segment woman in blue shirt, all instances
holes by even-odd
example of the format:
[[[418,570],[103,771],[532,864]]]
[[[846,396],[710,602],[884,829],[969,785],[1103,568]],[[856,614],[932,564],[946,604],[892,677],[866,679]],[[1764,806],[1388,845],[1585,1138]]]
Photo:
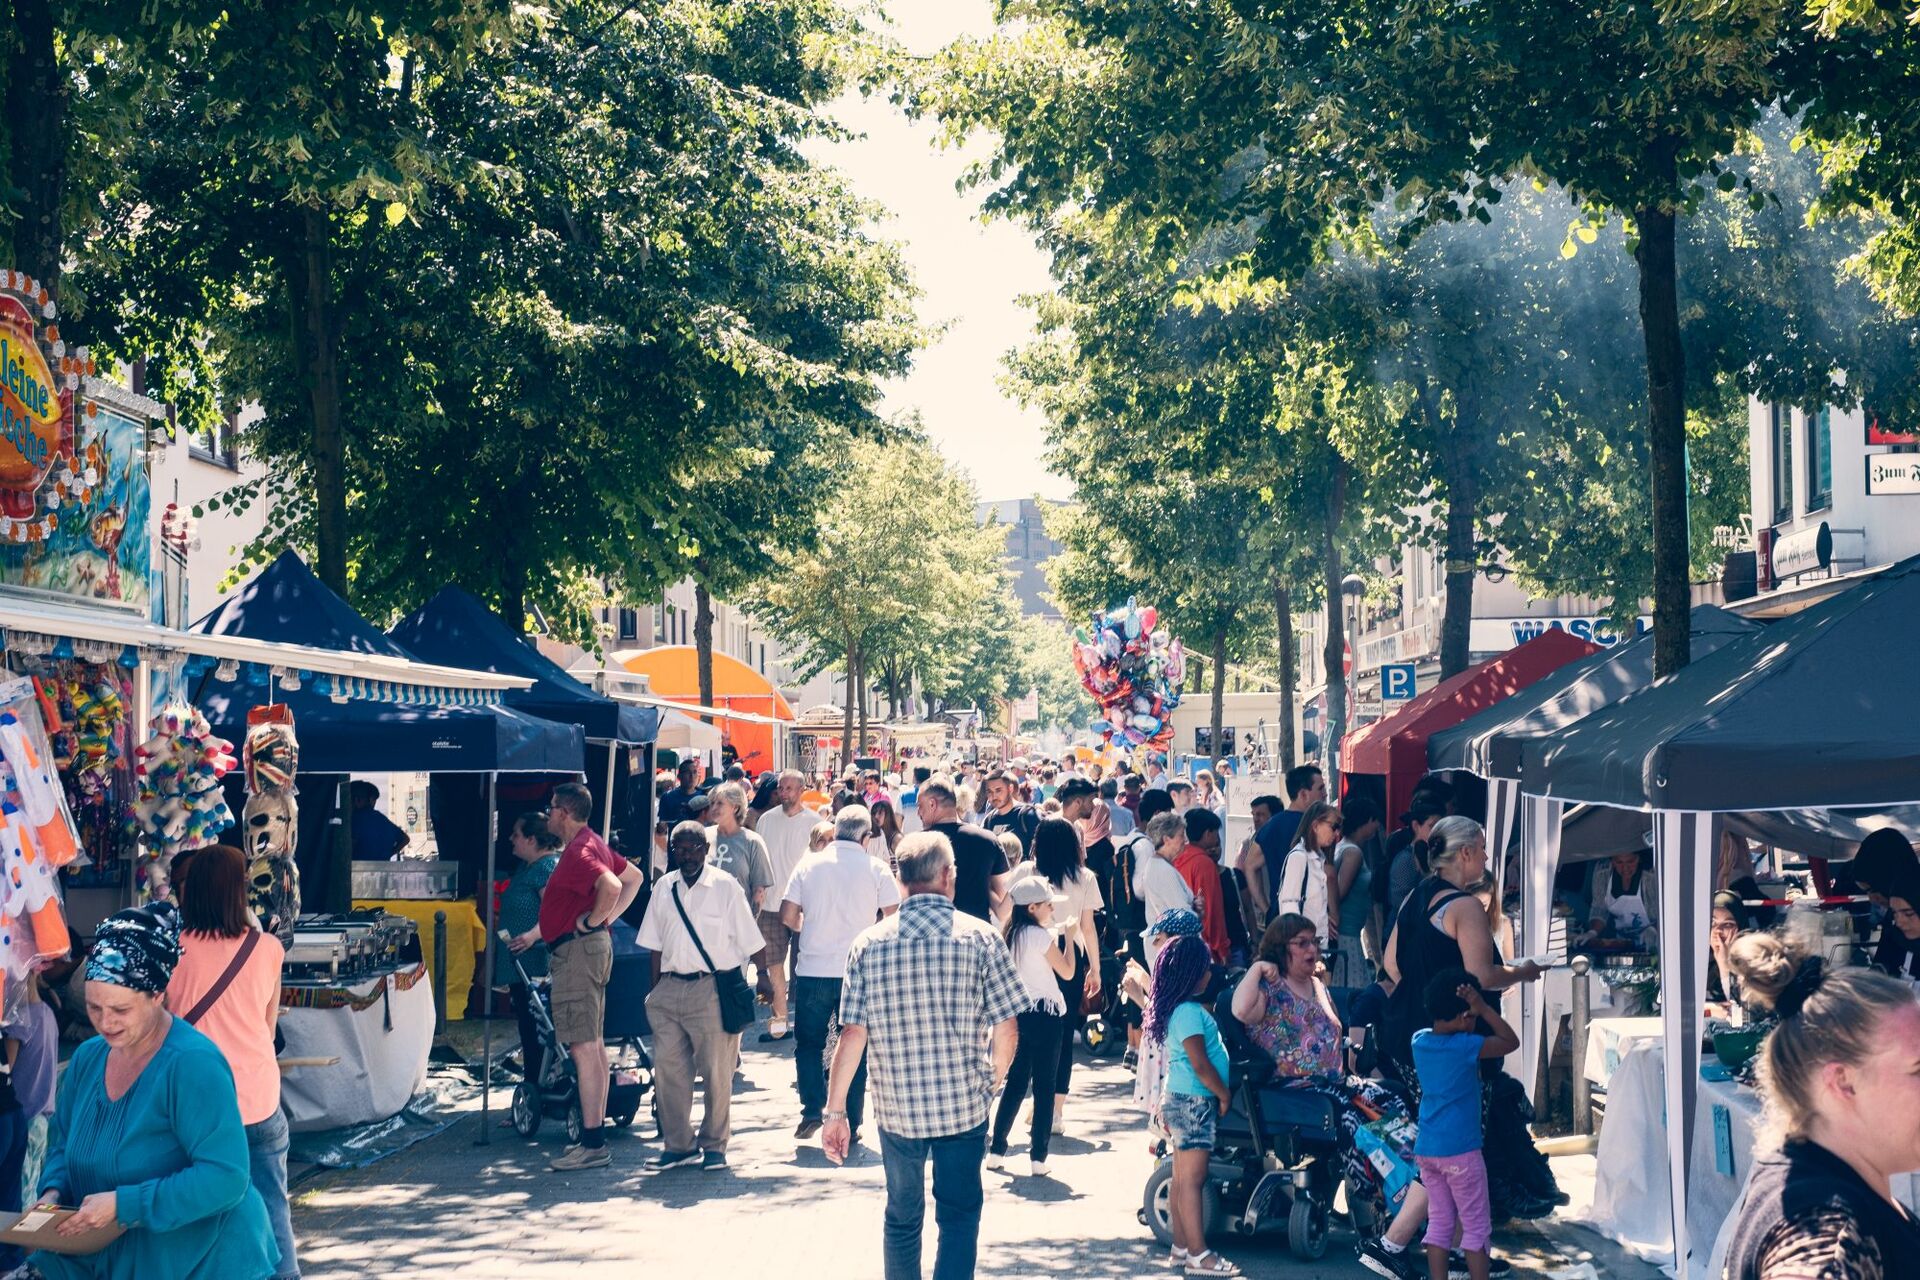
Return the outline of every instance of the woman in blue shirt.
[[[503,946],[494,948],[494,985],[507,987],[519,1029],[525,1080],[538,1083],[542,1074],[543,1054],[533,1016],[531,989],[521,976],[521,969],[530,980],[548,974],[548,954],[537,925],[542,893],[558,862],[560,841],[546,828],[547,816],[544,811],[522,813],[514,822],[509,837],[510,850],[520,864],[501,896],[497,927],[508,936]],[[512,1126],[508,1117],[502,1127]]]
[[[229,1066],[220,1049],[164,1006],[164,994],[180,952],[176,918],[169,903],[119,912],[101,924],[87,968],[86,1004],[97,1035],[77,1048],[58,1089],[40,1183],[42,1204],[78,1207],[59,1230],[67,1234],[118,1223],[125,1233],[93,1255],[32,1254],[27,1266],[50,1280],[263,1280],[273,1272],[277,1251],[263,1203],[250,1182],[248,1147]]]

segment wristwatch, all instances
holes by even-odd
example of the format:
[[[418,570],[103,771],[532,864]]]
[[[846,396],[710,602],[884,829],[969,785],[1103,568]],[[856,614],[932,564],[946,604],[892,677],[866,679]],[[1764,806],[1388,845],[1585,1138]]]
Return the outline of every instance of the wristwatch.
[[[841,1120],[847,1120],[847,1112],[843,1110],[841,1111],[822,1111],[822,1117],[823,1121]]]

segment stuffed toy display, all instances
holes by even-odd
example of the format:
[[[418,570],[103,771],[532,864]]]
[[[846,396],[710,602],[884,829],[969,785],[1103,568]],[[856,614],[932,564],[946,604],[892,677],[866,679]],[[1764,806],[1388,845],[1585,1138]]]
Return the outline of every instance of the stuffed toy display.
[[[298,832],[298,811],[294,781],[299,751],[289,706],[273,704],[250,709],[244,755],[250,795],[243,809],[244,845],[248,860],[250,902],[263,928],[290,946],[301,904],[299,876],[295,856]]]
[[[214,844],[234,820],[219,781],[237,766],[230,742],[215,735],[202,712],[179,702],[162,709],[149,724],[150,736],[137,750],[138,799],[133,809],[141,840],[150,856],[144,868],[146,886],[150,894],[164,885],[164,871],[178,854]]]
[[[58,871],[80,857],[79,837],[62,783],[53,766],[54,754],[35,687],[24,679],[0,681],[0,972],[5,988],[0,1007],[17,1008],[19,989],[32,967],[67,955],[71,943],[60,897]]]

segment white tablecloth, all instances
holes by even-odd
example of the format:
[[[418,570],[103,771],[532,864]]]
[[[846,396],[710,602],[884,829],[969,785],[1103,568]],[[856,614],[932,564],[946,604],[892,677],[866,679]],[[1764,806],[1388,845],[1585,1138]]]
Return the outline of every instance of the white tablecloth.
[[[1663,1035],[1663,1020],[1657,1016],[1636,1018],[1599,1018],[1590,1020],[1584,1068],[1586,1078],[1605,1088],[1623,1059],[1636,1045],[1650,1041],[1660,1041]]]
[[[303,1132],[366,1124],[398,1113],[425,1082],[435,1023],[431,983],[421,978],[402,991],[403,976],[390,975],[341,985],[360,1000],[386,986],[386,993],[363,1008],[284,1008],[279,1021],[286,1040],[285,1057],[340,1057],[336,1065],[293,1069],[282,1076],[282,1097],[293,1131]]]
[[[1608,1083],[1606,1116],[1597,1147],[1594,1194],[1585,1222],[1639,1257],[1663,1266],[1671,1265],[1673,1249],[1667,1147],[1664,1137],[1664,1053],[1660,1040],[1635,1042],[1619,1061]]]

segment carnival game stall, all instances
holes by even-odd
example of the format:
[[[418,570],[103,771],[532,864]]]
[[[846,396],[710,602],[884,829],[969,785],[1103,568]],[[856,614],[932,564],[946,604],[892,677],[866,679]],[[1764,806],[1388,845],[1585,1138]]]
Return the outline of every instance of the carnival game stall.
[[[1654,1163],[1640,1147],[1647,1131],[1664,1132],[1670,1257],[1682,1278],[1713,1273],[1717,1233],[1751,1167],[1749,1131],[1757,1103],[1730,1064],[1704,1053],[1708,906],[1714,874],[1716,825],[1734,815],[1840,814],[1864,827],[1905,816],[1920,798],[1920,667],[1887,659],[1888,637],[1909,634],[1920,622],[1919,559],[1894,566],[1801,613],[1725,642],[1680,672],[1537,739],[1521,741],[1520,790],[1530,803],[1523,831],[1529,934],[1534,937],[1560,861],[1565,811],[1575,803],[1627,811],[1651,831],[1659,887],[1660,1111],[1626,1133],[1644,1167]],[[1848,937],[1831,955],[1843,962],[1853,951],[1849,927],[1833,930],[1816,910],[1804,909],[1789,924],[1817,946],[1828,932]]]
[[[224,673],[196,664],[188,672],[195,702],[218,733],[250,740],[268,725],[286,724],[309,803],[298,807],[284,783],[279,798],[259,807],[266,835],[248,821],[249,855],[262,839],[283,864],[305,873],[312,901],[296,913],[282,1000],[289,1052],[302,1057],[339,1057],[340,1067],[288,1076],[284,1093],[294,1128],[307,1130],[356,1124],[394,1114],[423,1080],[436,1023],[432,940],[436,924],[445,923],[444,1020],[464,1017],[479,957],[487,949],[487,929],[474,903],[491,850],[484,833],[452,860],[472,869],[462,884],[459,870],[428,862],[355,865],[345,844],[348,774],[415,772],[473,782],[485,795],[501,772],[580,777],[586,761],[581,727],[557,724],[501,705],[434,705],[400,684],[363,690],[370,696],[344,702],[339,681],[277,678],[259,669]],[[415,657],[375,629],[288,552],[192,627],[197,634],[269,641],[296,634],[320,648],[411,664]],[[425,897],[360,897],[352,888],[395,873],[415,872]],[[470,690],[501,682],[519,691],[533,687],[529,676],[462,671]],[[263,790],[256,786],[246,805],[254,810]]]

